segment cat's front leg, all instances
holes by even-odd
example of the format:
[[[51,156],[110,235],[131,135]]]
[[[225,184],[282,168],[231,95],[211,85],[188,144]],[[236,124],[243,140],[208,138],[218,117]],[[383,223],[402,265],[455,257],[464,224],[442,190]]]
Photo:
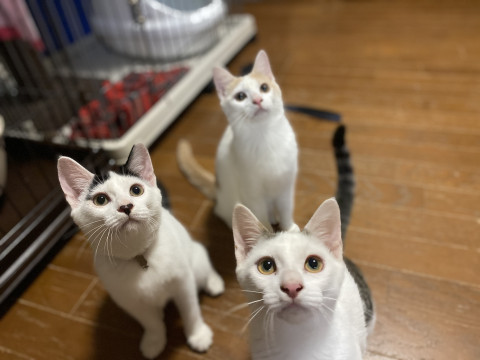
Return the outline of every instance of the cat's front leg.
[[[298,226],[295,225],[293,221],[293,210],[294,198],[293,194],[294,190],[292,188],[278,195],[278,196],[274,201],[274,208],[276,213],[278,217],[278,222],[281,230],[286,231],[297,230]]]
[[[200,352],[206,352],[211,345],[213,340],[213,333],[209,326],[204,321],[201,314],[196,285],[193,274],[189,274],[176,282],[176,290],[173,298],[182,318],[184,326],[184,330],[189,346],[194,350]]]
[[[125,310],[141,324],[144,330],[140,345],[140,350],[145,358],[152,359],[157,357],[164,349],[166,345],[166,329],[163,320],[163,311],[160,311],[158,307],[149,304],[133,302],[130,304],[122,304]]]
[[[263,196],[254,197],[253,195],[249,197],[245,197],[244,205],[250,209],[250,210],[257,218],[268,230],[272,230],[272,225],[277,222],[272,220],[276,217],[270,215],[269,210],[269,204]]]

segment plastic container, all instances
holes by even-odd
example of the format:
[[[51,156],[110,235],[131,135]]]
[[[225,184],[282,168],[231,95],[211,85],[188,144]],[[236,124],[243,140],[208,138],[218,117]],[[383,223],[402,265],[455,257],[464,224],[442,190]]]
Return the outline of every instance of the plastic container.
[[[96,0],[91,2],[93,11],[90,21],[95,34],[100,37],[107,46],[120,53],[128,56],[152,59],[170,60],[188,57],[202,52],[212,46],[218,39],[217,29],[227,12],[227,7],[223,0]]]

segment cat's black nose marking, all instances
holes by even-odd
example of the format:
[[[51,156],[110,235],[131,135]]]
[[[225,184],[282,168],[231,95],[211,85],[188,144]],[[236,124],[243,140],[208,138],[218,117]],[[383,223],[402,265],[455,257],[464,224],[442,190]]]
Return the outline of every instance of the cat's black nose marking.
[[[118,210],[118,212],[123,212],[127,215],[129,215],[130,214],[133,207],[133,204],[130,203],[130,204],[120,206]]]

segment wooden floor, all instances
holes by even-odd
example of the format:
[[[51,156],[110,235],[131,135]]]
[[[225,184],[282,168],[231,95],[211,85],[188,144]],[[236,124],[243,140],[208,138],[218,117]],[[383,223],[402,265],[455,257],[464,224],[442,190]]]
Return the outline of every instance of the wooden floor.
[[[259,49],[267,49],[286,103],[334,110],[342,113],[346,125],[358,186],[345,252],[362,267],[373,292],[378,312],[376,328],[368,346],[370,359],[480,360],[480,2],[475,0],[320,1],[316,0],[265,0],[247,3],[244,8],[256,17],[259,29],[257,40],[245,48],[229,66],[236,73],[252,60]],[[92,268],[92,256],[81,235],[77,235],[65,247],[0,322],[0,358],[6,359],[139,359],[140,326],[117,308],[107,295]],[[215,299],[201,296],[203,315],[215,331],[214,346],[204,355],[195,354],[186,347],[177,312],[172,305],[167,311],[169,345],[161,359],[248,359],[247,336],[242,330],[247,320],[247,311],[229,312],[244,300],[235,279],[232,237],[230,231],[212,215],[212,205],[183,178],[176,165],[175,150],[178,139],[184,137],[190,139],[201,162],[212,170],[216,147],[226,123],[214,92],[200,96],[151,150],[157,176],[169,190],[173,212],[198,240],[206,244],[217,269],[225,278],[227,289],[224,295]],[[335,194],[336,175],[330,141],[336,125],[303,115],[288,113],[300,145],[300,169],[297,185],[295,219],[303,227],[320,202]]]

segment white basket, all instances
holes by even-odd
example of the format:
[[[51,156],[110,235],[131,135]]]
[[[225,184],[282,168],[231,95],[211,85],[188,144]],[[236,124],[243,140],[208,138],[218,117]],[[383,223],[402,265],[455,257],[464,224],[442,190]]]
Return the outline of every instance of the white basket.
[[[217,28],[227,12],[227,7],[223,0],[184,0],[180,1],[154,0],[92,0],[93,13],[90,19],[93,30],[104,42],[107,46],[122,54],[135,57],[166,60],[189,57],[204,51],[213,45],[218,39]]]

